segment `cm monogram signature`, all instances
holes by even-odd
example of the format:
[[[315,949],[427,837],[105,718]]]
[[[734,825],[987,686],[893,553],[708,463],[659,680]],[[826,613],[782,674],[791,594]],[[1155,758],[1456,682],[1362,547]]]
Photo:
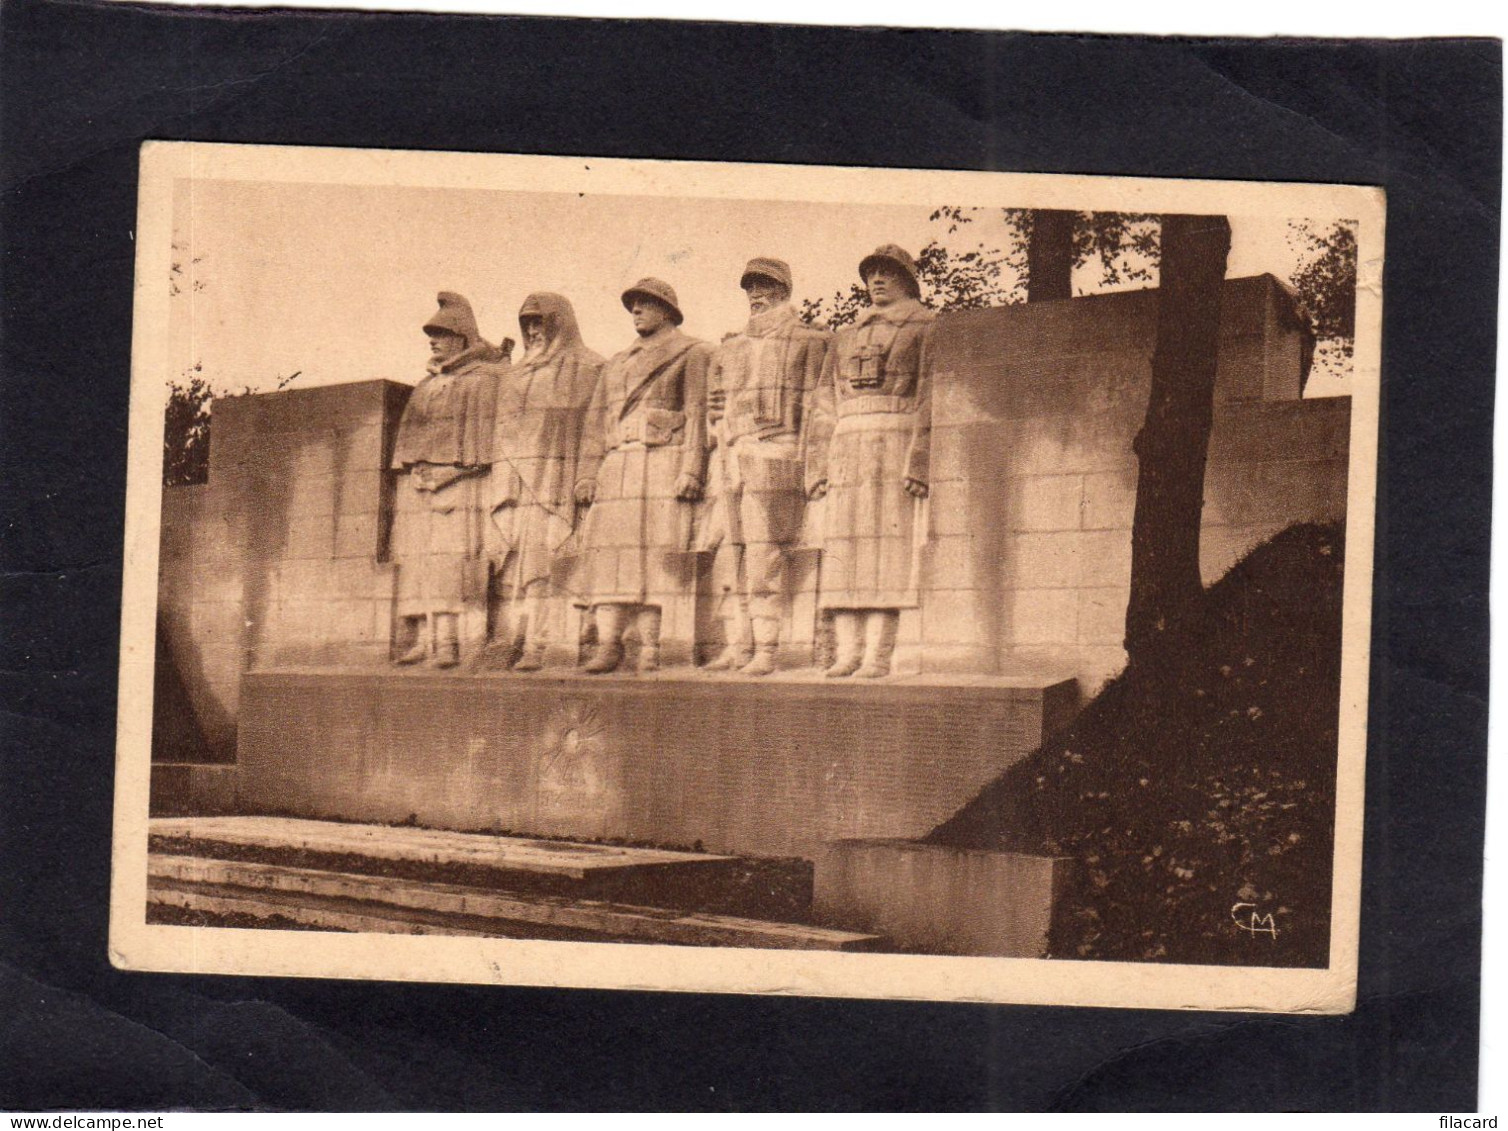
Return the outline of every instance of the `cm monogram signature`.
[[[1253,938],[1259,934],[1265,934],[1275,941],[1279,932],[1272,914],[1258,914],[1256,903],[1238,902],[1231,907],[1230,916],[1239,930],[1248,932]]]

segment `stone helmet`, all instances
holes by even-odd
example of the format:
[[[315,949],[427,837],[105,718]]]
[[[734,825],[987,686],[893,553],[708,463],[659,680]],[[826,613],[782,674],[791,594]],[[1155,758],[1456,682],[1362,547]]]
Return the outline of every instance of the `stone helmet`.
[[[790,266],[782,260],[768,257],[755,257],[747,263],[740,281],[740,288],[746,288],[752,278],[763,278],[777,283],[783,287],[788,295],[792,292],[792,276]]]
[[[867,283],[869,273],[882,262],[887,262],[900,268],[909,281],[912,297],[920,298],[920,286],[917,266],[912,256],[897,244],[883,244],[862,260],[859,266],[859,277]]]
[[[473,310],[467,299],[455,292],[440,292],[438,296],[438,311],[422,326],[426,335],[436,331],[450,332],[464,339],[466,348],[470,348],[482,341]]]
[[[673,323],[678,326],[683,322],[684,318],[679,306],[676,291],[667,283],[654,277],[647,277],[640,280],[622,294],[622,301],[625,309],[631,309],[633,298],[638,297],[646,297],[662,304],[670,310]]]

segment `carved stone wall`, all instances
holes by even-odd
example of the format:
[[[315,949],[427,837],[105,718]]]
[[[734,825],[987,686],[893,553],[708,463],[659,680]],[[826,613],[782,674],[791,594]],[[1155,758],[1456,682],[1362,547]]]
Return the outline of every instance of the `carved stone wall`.
[[[1145,409],[1156,323],[1156,292],[1144,291],[951,315],[941,326],[935,383],[931,541],[922,558],[922,607],[902,614],[897,673],[1039,674],[1044,682],[1074,676],[1087,693],[1120,667],[1136,471],[1131,445]],[[185,700],[209,758],[233,758],[241,674],[293,665],[370,668],[387,662],[392,629],[393,572],[384,552],[395,482],[385,469],[408,386],[378,381],[217,400],[208,485],[164,491],[159,606],[160,700]],[[1304,337],[1289,296],[1269,275],[1227,282],[1201,551],[1206,580],[1215,580],[1246,550],[1291,523],[1344,517],[1350,405],[1347,398],[1301,401]],[[687,570],[697,581],[665,618],[666,661],[688,663],[696,645],[709,649],[705,566]],[[814,604],[813,555],[805,551],[792,575],[794,620],[783,640],[790,661],[822,642]]]

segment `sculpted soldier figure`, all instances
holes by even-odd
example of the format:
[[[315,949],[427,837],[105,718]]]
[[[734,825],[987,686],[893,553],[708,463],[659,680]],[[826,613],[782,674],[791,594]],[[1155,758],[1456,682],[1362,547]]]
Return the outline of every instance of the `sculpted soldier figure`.
[[[578,582],[596,620],[597,644],[584,669],[591,674],[614,671],[623,659],[622,639],[629,615],[634,613],[641,647],[638,670],[651,671],[659,666],[662,601],[681,587],[679,555],[690,550],[693,503],[703,495],[706,467],[706,373],[713,348],[678,331],[683,318],[674,290],[665,282],[647,277],[623,293],[622,302],[631,313],[638,340],[606,362],[587,415],[575,499],[590,508],[579,533],[584,556]]]
[[[552,566],[572,534],[575,513],[574,490],[586,411],[597,384],[604,359],[584,346],[571,302],[556,293],[536,293],[527,297],[518,314],[525,355],[499,382],[492,445],[493,461],[488,503],[500,537],[498,582],[511,597],[511,613],[504,628],[494,634],[501,651],[516,658],[515,671],[538,671],[543,665],[555,613],[550,589]]]
[[[789,266],[781,260],[761,257],[749,261],[739,284],[748,296],[750,317],[745,330],[719,345],[708,376],[709,422],[717,459],[719,538],[713,576],[721,591],[720,615],[725,627],[725,649],[707,668],[761,676],[773,672],[782,618],[787,548],[800,536],[805,500],[800,442],[807,399],[817,387],[832,334],[803,324],[790,304],[792,278]]]
[[[427,660],[435,667],[454,667],[459,661],[459,621],[465,602],[478,584],[472,576],[482,561],[483,533],[480,482],[490,463],[491,431],[497,367],[508,364],[498,349],[481,338],[470,303],[457,293],[441,292],[438,310],[423,327],[431,353],[426,375],[411,394],[399,424],[392,466],[406,473],[397,495],[392,538],[392,555],[397,568],[398,664],[412,664]]]
[[[920,503],[928,494],[931,415],[931,357],[935,315],[919,302],[920,290],[914,259],[900,247],[887,243],[862,261],[858,270],[873,303],[850,327],[838,331],[813,406],[813,419],[808,438],[807,482],[811,498],[825,497],[820,606],[832,613],[838,655],[826,676],[875,678],[889,674],[900,608],[917,606],[919,549],[927,534]]]

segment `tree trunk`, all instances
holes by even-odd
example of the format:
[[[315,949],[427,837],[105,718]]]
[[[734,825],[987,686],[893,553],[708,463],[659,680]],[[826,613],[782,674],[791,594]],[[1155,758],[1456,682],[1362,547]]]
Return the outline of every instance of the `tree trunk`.
[[[1131,588],[1126,617],[1126,647],[1131,664],[1146,659],[1159,640],[1200,606],[1204,593],[1199,564],[1201,517],[1219,338],[1221,295],[1230,244],[1230,226],[1224,216],[1167,215],[1163,218],[1157,332],[1146,418],[1134,442],[1139,470],[1132,534]]]
[[[1073,236],[1077,213],[1073,211],[1049,210],[1034,210],[1031,214],[1031,224],[1027,247],[1027,302],[1067,299],[1072,297],[1072,272],[1074,264]]]

